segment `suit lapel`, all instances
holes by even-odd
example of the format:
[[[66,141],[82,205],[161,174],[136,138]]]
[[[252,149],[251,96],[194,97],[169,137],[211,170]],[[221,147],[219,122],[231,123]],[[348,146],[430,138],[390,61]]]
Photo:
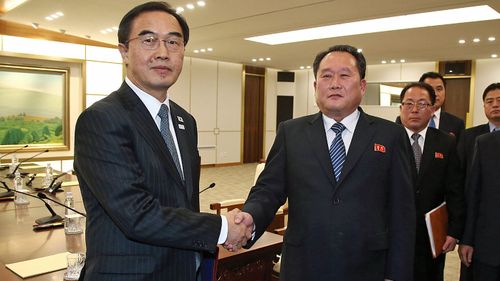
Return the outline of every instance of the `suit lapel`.
[[[137,129],[144,139],[163,160],[166,165],[166,169],[178,183],[179,188],[183,185],[182,181],[171,156],[159,130],[144,104],[141,101],[137,95],[124,82],[120,88],[122,101],[124,102],[124,106],[130,113],[132,122],[134,122]]]
[[[346,161],[343,168],[340,178],[335,190],[341,185],[344,180],[352,170],[362,155],[365,150],[367,146],[372,140],[373,136],[375,132],[375,128],[370,125],[374,122],[359,108],[360,114],[358,122],[356,126],[352,140],[347,154]]]
[[[487,124],[483,124],[480,130],[480,134],[479,135],[487,133],[490,133],[490,130],[489,123],[485,123]]]
[[[181,115],[176,104],[174,102],[170,102],[170,109],[171,115],[170,117],[173,123],[174,129],[175,130],[181,156],[185,182],[188,198],[192,198],[193,189],[191,165],[190,161],[191,157],[190,153],[188,146],[187,146],[189,142],[186,130],[190,128],[185,128],[186,125],[183,120],[188,117]]]
[[[310,126],[307,127],[306,132],[313,151],[325,173],[332,184],[332,186],[335,186],[335,180],[333,168],[329,155],[329,152],[326,138],[325,129],[321,112],[319,112],[311,117],[310,122]]]

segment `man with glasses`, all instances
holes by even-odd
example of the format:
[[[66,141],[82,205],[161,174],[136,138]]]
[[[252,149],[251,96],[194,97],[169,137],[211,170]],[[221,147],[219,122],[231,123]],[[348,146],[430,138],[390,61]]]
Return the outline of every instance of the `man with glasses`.
[[[433,128],[437,128],[446,132],[453,136],[458,140],[461,134],[465,128],[465,124],[463,120],[459,118],[452,114],[443,111],[442,107],[445,101],[446,95],[446,83],[442,75],[438,73],[434,72],[426,72],[420,77],[419,82],[423,82],[429,84],[433,88],[436,95],[436,101],[434,105],[434,112],[429,121],[428,126]],[[396,123],[401,124],[399,115],[396,120]]]
[[[443,253],[453,251],[462,233],[463,228],[464,206],[462,178],[460,174],[455,139],[451,136],[437,129],[428,127],[429,121],[434,111],[433,107],[436,97],[434,90],[429,84],[419,82],[407,85],[402,91],[400,97],[401,104],[400,109],[401,122],[405,128],[413,150],[411,157],[414,176],[417,218],[415,252],[414,280],[436,281],[443,280],[443,273],[445,262],[445,253],[433,258],[427,229],[425,221],[425,214],[440,205],[446,200],[448,215],[448,230],[446,240],[442,249]]]
[[[484,112],[488,122],[465,130],[460,139],[458,145],[458,151],[461,163],[462,173],[469,176],[469,174],[473,156],[475,143],[478,136],[492,132],[495,130],[500,130],[500,83],[493,83],[486,87],[482,95]],[[461,266],[460,281],[473,281],[472,270],[472,263],[464,258]],[[470,251],[470,256],[472,256],[472,250],[467,245],[459,245],[459,252],[463,251],[468,256]]]
[[[227,213],[226,217],[205,213],[199,213],[199,194],[200,158],[197,147],[197,129],[195,120],[191,115],[171,100],[168,90],[176,81],[182,69],[185,46],[189,38],[189,29],[186,21],[165,2],[149,2],[131,9],[121,21],[118,32],[119,50],[126,68],[126,77],[122,87],[83,112],[78,119],[75,132],[75,166],[87,214],[86,241],[87,257],[81,280],[163,280],[199,280],[203,251],[214,252],[218,244],[229,243],[236,249],[244,245],[251,236],[252,229],[233,223],[237,210]]]

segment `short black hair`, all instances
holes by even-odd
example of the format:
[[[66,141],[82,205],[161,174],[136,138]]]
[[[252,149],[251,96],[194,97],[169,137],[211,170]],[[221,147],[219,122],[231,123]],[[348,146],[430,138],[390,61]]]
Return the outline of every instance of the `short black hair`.
[[[358,52],[358,49],[352,46],[348,45],[335,45],[322,52],[318,53],[315,58],[313,64],[313,68],[314,76],[316,79],[318,70],[321,62],[324,57],[328,54],[332,52],[346,52],[352,55],[356,60],[357,67],[360,75],[360,78],[363,79],[365,78],[366,68],[366,61],[364,55],[360,52]]]
[[[486,87],[486,89],[484,90],[482,98],[483,100],[484,101],[488,93],[491,91],[500,89],[500,83],[498,82],[494,83],[493,83]]]
[[[425,82],[425,79],[429,78],[434,79],[440,79],[442,82],[445,88],[446,88],[446,82],[443,76],[440,74],[436,72],[427,72],[423,74],[422,75],[419,80],[419,82]]]
[[[132,22],[141,14],[145,12],[158,11],[162,11],[167,13],[175,17],[179,23],[182,29],[184,45],[187,45],[189,38],[189,27],[185,19],[174,10],[167,2],[159,1],[152,1],[137,6],[130,10],[122,19],[119,25],[118,36],[118,42],[124,44],[129,40]]]
[[[436,95],[434,89],[429,84],[422,82],[414,82],[406,85],[401,92],[400,97],[400,102],[402,103],[404,99],[404,97],[406,93],[410,88],[414,88],[414,87],[423,89],[427,91],[429,95],[431,101],[431,105],[434,105],[436,100]]]

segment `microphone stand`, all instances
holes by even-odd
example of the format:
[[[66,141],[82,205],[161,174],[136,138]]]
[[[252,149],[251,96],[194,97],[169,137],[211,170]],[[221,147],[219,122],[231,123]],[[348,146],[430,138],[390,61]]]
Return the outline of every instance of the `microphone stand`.
[[[45,194],[41,192],[38,192],[37,195],[40,200],[46,199],[58,205],[63,206],[63,207],[72,211],[84,217],[86,217],[86,214],[83,213],[78,211],[75,209],[67,206],[62,203],[59,202],[49,197]]]
[[[29,180],[26,184],[26,186],[30,186],[31,188],[32,184],[32,183],[35,178],[37,174],[35,173],[33,174],[31,175],[33,176],[30,176]]]
[[[0,157],[0,160],[4,157],[10,154],[12,154],[25,148],[28,147],[28,144],[27,144],[22,147],[15,150],[7,153]],[[6,166],[0,166],[0,170],[3,170],[8,169],[9,165],[4,165]]]
[[[215,183],[211,183],[210,185],[199,192],[199,194],[200,194],[207,190],[212,188],[215,187],[216,184]]]
[[[55,213],[55,212],[48,203],[44,200],[38,197],[28,193],[16,190],[9,188],[5,182],[1,181],[2,184],[5,189],[9,192],[17,193],[22,194],[26,196],[32,197],[42,201],[51,214],[51,216],[44,217],[34,220],[38,224],[45,224],[59,222],[63,221],[63,218]]]
[[[72,172],[72,170],[65,172],[58,175],[54,177],[50,184],[49,184],[48,188],[45,189],[45,191],[50,193],[53,194],[60,188],[62,187],[62,182],[57,182],[59,183],[54,184],[56,180],[63,176],[68,174]]]
[[[16,171],[19,169],[20,165],[24,163],[29,160],[30,160],[43,153],[45,153],[49,151],[48,149],[45,150],[39,153],[35,154],[35,155],[20,162],[18,164],[15,168],[12,173],[9,174],[5,177],[10,178],[14,178],[15,176]]]

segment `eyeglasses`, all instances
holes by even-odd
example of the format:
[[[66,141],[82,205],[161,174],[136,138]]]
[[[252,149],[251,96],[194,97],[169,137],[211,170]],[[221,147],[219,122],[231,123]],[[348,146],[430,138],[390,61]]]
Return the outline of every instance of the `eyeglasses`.
[[[184,43],[182,38],[177,36],[172,36],[165,39],[161,39],[155,34],[146,34],[133,38],[131,38],[124,43],[127,44],[132,40],[139,39],[141,47],[146,50],[156,50],[159,46],[161,41],[164,42],[165,46],[169,52],[177,52],[181,51],[184,47]]]
[[[426,108],[431,105],[431,104],[424,102],[416,102],[418,103],[412,102],[402,102],[401,105],[402,105],[404,109],[408,110],[412,110],[414,107],[415,106],[418,108],[416,109],[420,111]]]

